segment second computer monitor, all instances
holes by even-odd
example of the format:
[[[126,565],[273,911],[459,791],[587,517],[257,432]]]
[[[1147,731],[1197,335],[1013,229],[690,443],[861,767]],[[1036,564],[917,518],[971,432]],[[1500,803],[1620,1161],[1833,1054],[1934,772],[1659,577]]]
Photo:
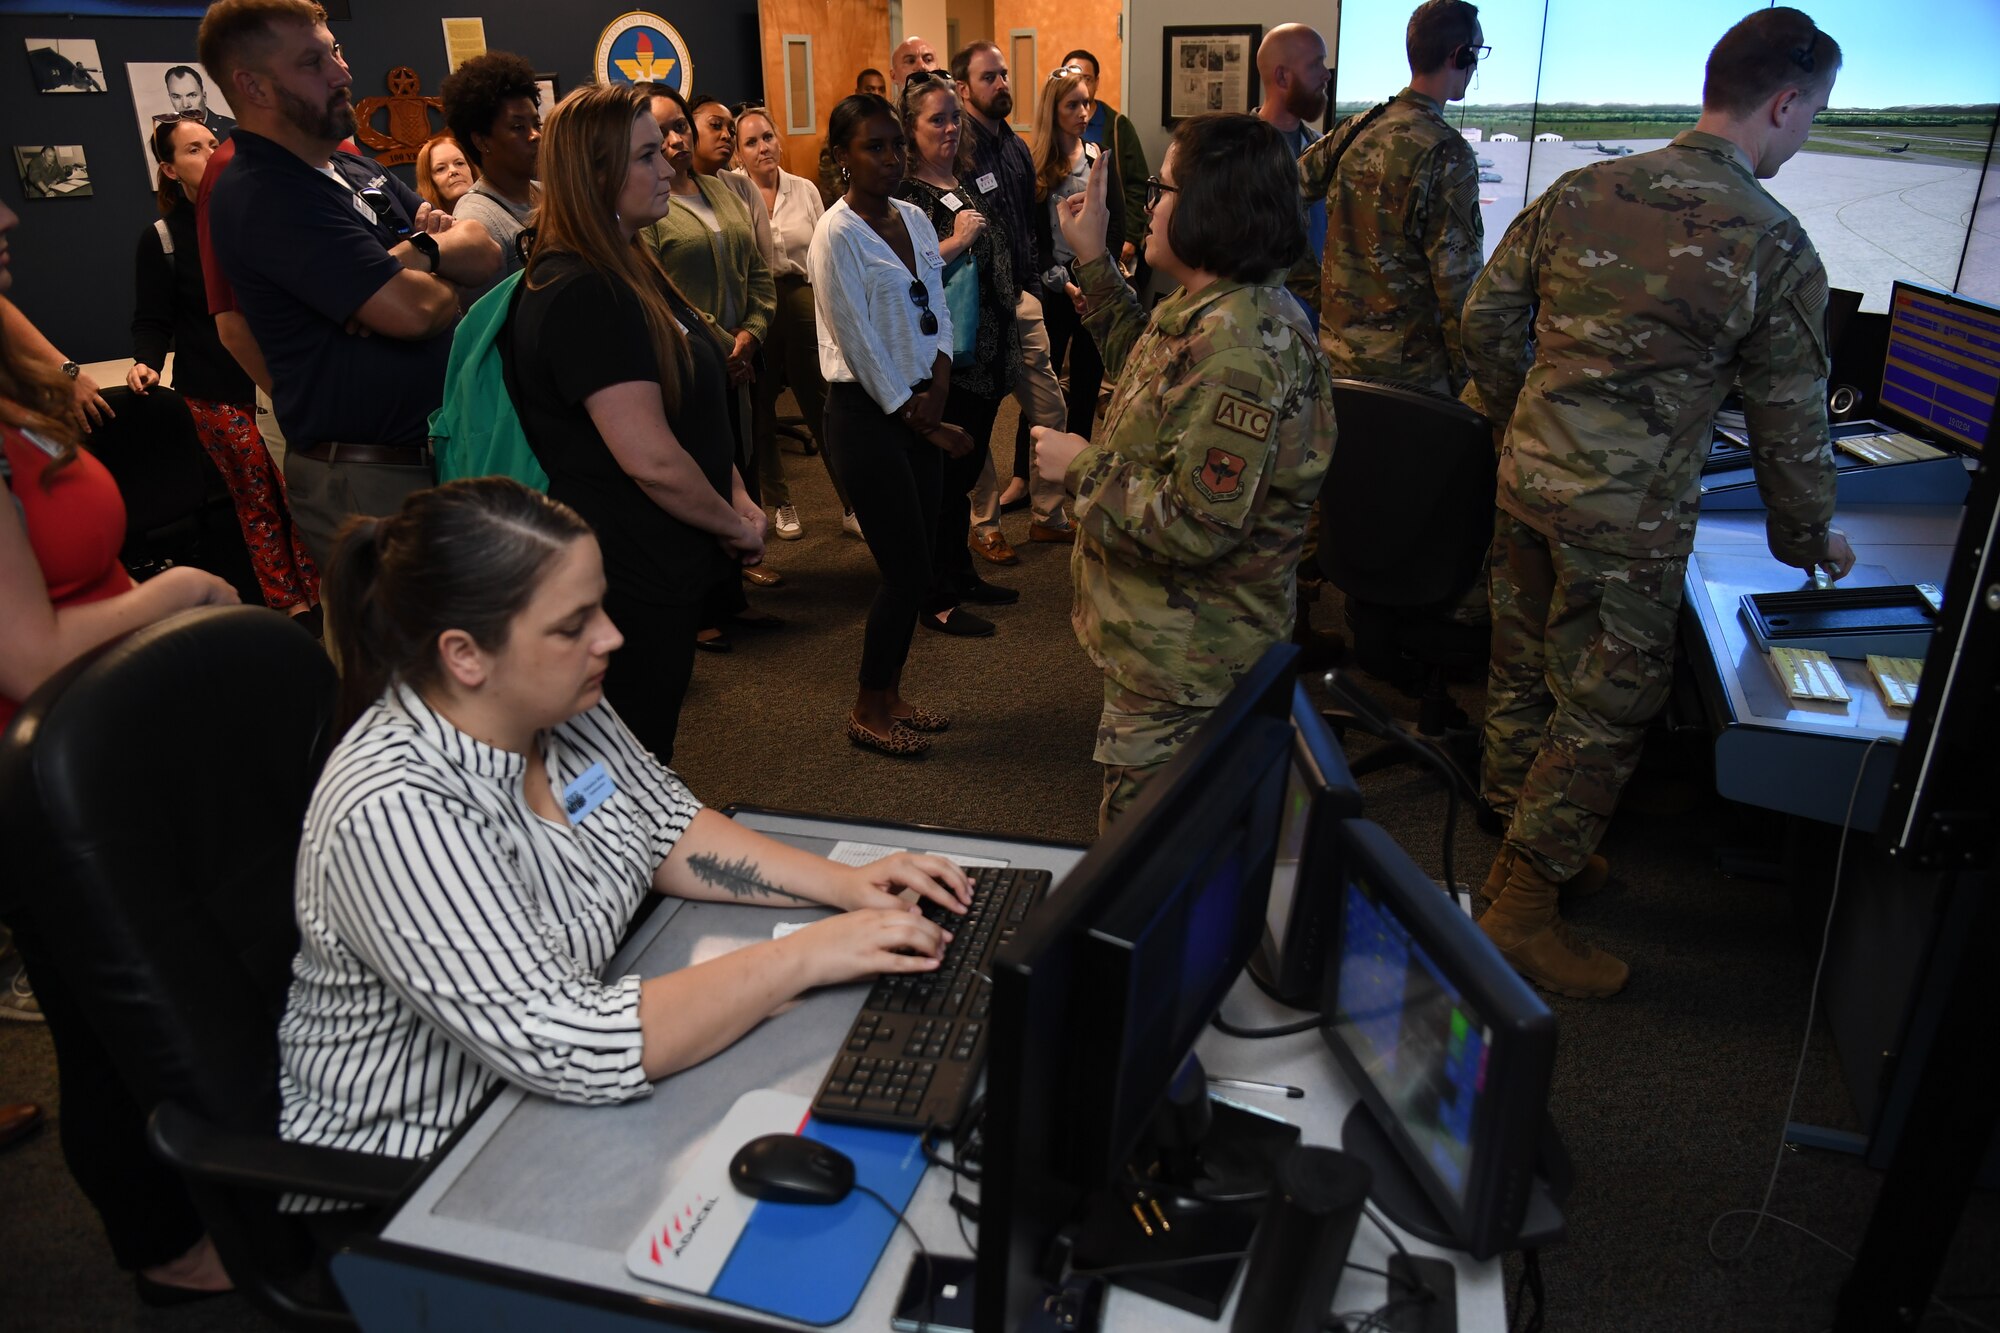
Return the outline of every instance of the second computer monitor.
[[[1512,1248],[1524,1231],[1544,1130],[1555,1039],[1555,1018],[1464,912],[1375,824],[1354,819],[1341,825],[1343,883],[1325,971],[1322,1036],[1360,1096],[1342,1145],[1369,1160],[1376,1171],[1376,1201],[1402,1226],[1423,1238],[1484,1257]]]
[[[1897,280],[1892,287],[1889,336],[1879,403],[1882,416],[1974,454],[1983,450],[2000,395],[2000,307]]]

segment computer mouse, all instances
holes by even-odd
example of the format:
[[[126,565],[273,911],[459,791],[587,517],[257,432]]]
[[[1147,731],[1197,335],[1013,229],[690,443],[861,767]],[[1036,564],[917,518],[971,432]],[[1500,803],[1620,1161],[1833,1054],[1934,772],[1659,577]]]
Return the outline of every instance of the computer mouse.
[[[855,1169],[852,1160],[842,1153],[815,1140],[792,1134],[767,1134],[745,1144],[731,1161],[730,1178],[738,1190],[754,1199],[786,1203],[833,1204],[845,1198],[854,1187]]]

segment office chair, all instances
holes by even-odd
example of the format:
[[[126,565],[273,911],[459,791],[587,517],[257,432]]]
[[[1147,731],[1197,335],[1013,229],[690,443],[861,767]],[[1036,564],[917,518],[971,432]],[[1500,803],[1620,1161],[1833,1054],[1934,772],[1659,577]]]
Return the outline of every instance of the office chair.
[[[386,1206],[414,1175],[416,1163],[280,1141],[276,1029],[286,1001],[297,937],[293,908],[294,867],[304,812],[333,737],[335,670],[311,636],[274,611],[241,606],[199,608],[145,627],[73,664],[34,693],[0,742],[0,828],[18,898],[9,915],[28,918],[41,945],[36,966],[59,970],[136,1102],[154,1109],[149,1136],[154,1151],[180,1171],[234,1281],[263,1310],[293,1328],[352,1326],[304,1228],[275,1206],[283,1190]]]
[[[1454,623],[1450,611],[1482,575],[1494,525],[1495,459],[1490,429],[1482,417],[1456,400],[1399,384],[1338,378],[1331,383],[1339,437],[1321,494],[1319,561],[1326,579],[1343,592],[1355,661],[1372,675],[1421,681],[1419,735],[1456,746],[1461,770],[1477,742],[1449,695],[1446,677],[1455,672],[1483,672],[1490,652],[1488,628]],[[1357,776],[1409,760],[1406,747],[1384,746],[1353,764]],[[1469,778],[1459,784],[1462,793],[1477,801]]]
[[[171,389],[158,385],[143,396],[119,385],[102,391],[114,415],[92,429],[85,444],[114,476],[127,508],[127,530],[120,560],[141,581],[172,565],[189,565],[211,572],[233,584],[246,605],[262,606],[263,598],[226,485],[199,440],[193,420],[182,398]]]

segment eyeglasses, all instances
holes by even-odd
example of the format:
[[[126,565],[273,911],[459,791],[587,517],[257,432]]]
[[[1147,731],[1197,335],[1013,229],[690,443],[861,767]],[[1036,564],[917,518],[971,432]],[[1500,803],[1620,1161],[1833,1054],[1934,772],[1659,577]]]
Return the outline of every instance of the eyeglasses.
[[[1048,78],[1049,83],[1067,76],[1073,75],[1089,77],[1088,73],[1083,67],[1071,64],[1062,66],[1052,71]]]
[[[1155,176],[1146,178],[1145,185],[1144,207],[1149,211],[1155,208],[1163,194],[1180,192],[1179,187],[1167,184]]]
[[[185,111],[155,114],[152,119],[156,125],[175,124],[183,120],[201,122],[205,121],[206,112],[197,110]]]
[[[1474,64],[1484,61],[1490,57],[1493,48],[1489,45],[1468,46],[1464,49],[1472,55]]]
[[[935,336],[939,330],[939,323],[935,314],[930,308],[930,299],[927,287],[919,280],[912,280],[908,293],[913,303],[921,312],[919,327],[924,336]]]

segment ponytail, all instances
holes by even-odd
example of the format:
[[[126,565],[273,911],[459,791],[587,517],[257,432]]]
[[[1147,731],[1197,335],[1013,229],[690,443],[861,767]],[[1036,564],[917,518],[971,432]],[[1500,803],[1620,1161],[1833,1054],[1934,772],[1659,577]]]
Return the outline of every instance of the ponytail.
[[[409,495],[394,516],[350,519],[342,530],[323,581],[328,640],[341,680],[337,725],[343,733],[396,683],[423,688],[439,675],[438,638],[448,630],[463,630],[482,648],[494,652],[505,646],[513,620],[527,605],[550,565],[574,541],[592,531],[573,510],[509,478],[495,476],[456,481]]]

